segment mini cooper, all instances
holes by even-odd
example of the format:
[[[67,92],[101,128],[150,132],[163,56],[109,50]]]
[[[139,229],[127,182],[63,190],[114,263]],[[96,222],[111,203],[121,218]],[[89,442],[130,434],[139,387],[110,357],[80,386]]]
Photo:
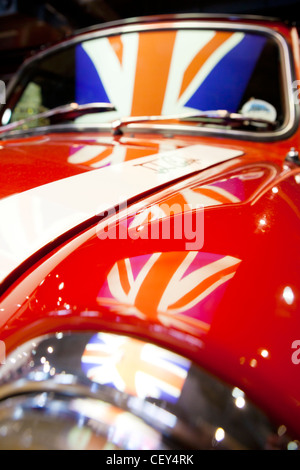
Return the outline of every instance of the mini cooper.
[[[300,221],[299,110],[300,58],[297,28],[279,20],[245,16],[182,14],[121,20],[81,31],[27,60],[10,82],[0,114],[0,449],[200,450],[211,449],[298,449],[300,441]]]

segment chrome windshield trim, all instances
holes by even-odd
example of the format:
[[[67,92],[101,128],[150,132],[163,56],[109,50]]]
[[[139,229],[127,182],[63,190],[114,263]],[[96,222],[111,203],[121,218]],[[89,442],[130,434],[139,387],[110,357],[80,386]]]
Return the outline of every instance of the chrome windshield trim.
[[[240,130],[223,129],[216,126],[215,128],[210,127],[178,124],[174,125],[166,124],[154,124],[150,122],[148,123],[139,123],[131,124],[126,126],[127,130],[123,134],[136,134],[140,133],[147,134],[163,134],[171,138],[177,135],[202,136],[213,136],[218,135],[225,138],[234,138],[238,140],[258,141],[262,142],[274,141],[281,138],[282,136],[286,137],[286,132],[282,133],[278,131],[277,133],[273,132],[258,133],[249,131],[245,132]],[[46,133],[51,134],[60,133],[95,133],[102,132],[112,134],[112,130],[111,123],[100,123],[96,125],[86,125],[70,124],[54,125],[11,131],[0,134],[0,141],[3,140],[15,139],[34,135],[38,135]]]
[[[271,141],[289,137],[297,129],[299,122],[299,110],[294,100],[292,84],[295,80],[295,71],[290,48],[286,40],[282,34],[264,25],[256,25],[240,22],[227,22],[214,20],[202,22],[201,17],[197,18],[180,18],[179,15],[175,15],[174,19],[157,19],[155,23],[136,23],[130,24],[126,23],[115,26],[113,25],[104,27],[100,30],[84,33],[82,33],[40,52],[33,57],[26,60],[7,87],[7,103],[14,87],[17,83],[24,70],[37,60],[43,59],[46,56],[69,47],[75,45],[83,40],[86,41],[98,38],[136,32],[180,29],[212,29],[232,31],[243,31],[255,33],[261,33],[273,38],[278,43],[280,54],[283,59],[281,68],[284,91],[284,104],[287,111],[287,115],[285,121],[281,127],[276,131],[257,134],[256,132],[238,131],[219,129],[196,128],[196,133],[193,125],[188,130],[188,126],[178,127],[171,126],[167,129],[166,126],[146,126],[153,130],[165,129],[168,130],[175,130],[180,133],[184,130],[189,133],[200,135],[221,135],[225,137],[232,137],[247,140]],[[77,125],[72,129],[84,131],[88,129],[100,130],[102,126],[92,126],[82,127]]]

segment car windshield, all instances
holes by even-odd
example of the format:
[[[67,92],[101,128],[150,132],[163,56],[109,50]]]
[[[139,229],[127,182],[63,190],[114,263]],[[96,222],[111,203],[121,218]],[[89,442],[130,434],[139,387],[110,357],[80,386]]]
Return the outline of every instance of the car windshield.
[[[67,46],[56,48],[49,53],[43,54],[24,68],[9,97],[2,118],[2,126],[31,116],[27,127],[51,125],[44,112],[73,103],[84,105],[91,103],[110,103],[115,109],[102,112],[92,112],[66,117],[70,122],[91,125],[137,116],[170,116],[224,109],[230,113],[237,113],[273,123],[273,128],[281,127],[286,119],[285,98],[281,66],[282,61],[278,43],[272,36],[256,32],[198,29],[137,30],[105,37],[95,37]],[[210,119],[209,125],[230,127],[231,123]],[[263,133],[264,127],[259,123],[257,128]],[[31,118],[39,113],[44,113],[43,117]],[[204,125],[195,119],[194,126]],[[182,126],[187,124],[181,121]]]

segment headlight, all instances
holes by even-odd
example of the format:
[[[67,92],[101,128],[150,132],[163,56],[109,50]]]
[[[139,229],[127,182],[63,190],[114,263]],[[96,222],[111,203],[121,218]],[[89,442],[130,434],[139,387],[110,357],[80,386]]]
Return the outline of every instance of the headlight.
[[[8,357],[0,372],[0,449],[7,449],[182,449],[265,449],[276,439],[275,446],[289,443],[284,426],[275,429],[263,414],[250,403],[240,389],[230,387],[203,371],[188,360],[167,350],[134,338],[106,333],[60,333],[38,338],[25,344]]]

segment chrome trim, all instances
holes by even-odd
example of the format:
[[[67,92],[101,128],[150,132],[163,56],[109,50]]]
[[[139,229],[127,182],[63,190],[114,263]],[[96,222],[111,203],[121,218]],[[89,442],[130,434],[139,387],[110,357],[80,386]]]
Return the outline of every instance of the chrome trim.
[[[102,23],[94,25],[90,27],[80,29],[75,32],[74,36],[75,36],[92,32],[96,30],[111,27],[122,26],[130,24],[147,24],[160,21],[166,21],[170,22],[175,21],[195,21],[193,20],[201,21],[205,20],[216,21],[228,21],[235,22],[250,21],[275,22],[279,23],[283,21],[277,17],[270,17],[258,15],[235,14],[227,13],[229,14],[209,13],[177,13],[173,14],[170,14],[142,16],[112,21],[104,24]]]
[[[288,152],[286,156],[285,160],[293,163],[299,166],[300,164],[299,151],[292,147]]]
[[[125,335],[89,332],[61,332],[36,338],[15,350],[0,369],[0,448],[5,447],[5,443],[20,445],[23,436],[13,431],[13,424],[34,435],[40,427],[48,432],[48,439],[57,438],[51,432],[58,424],[58,420],[71,422],[68,432],[78,425],[78,415],[81,419],[81,427],[89,428],[94,436],[104,436],[108,441],[118,423],[109,419],[103,410],[108,409],[114,414],[129,417],[133,425],[125,430],[129,439],[139,433],[142,425],[142,437],[149,441],[154,438],[155,448],[180,449],[250,449],[264,449],[268,444],[268,439],[276,434],[276,429],[261,411],[256,408],[239,388],[226,385],[185,358],[154,344]],[[146,360],[150,383],[145,386],[147,374],[135,389],[132,385],[143,371],[142,363]],[[155,370],[163,366],[164,376],[158,375],[159,383],[164,382],[167,387],[157,388]],[[138,361],[125,362],[126,368],[121,369],[121,363],[128,353]],[[106,368],[101,355],[102,348],[108,361]],[[285,434],[283,443],[284,449],[289,441]],[[120,377],[113,382],[116,371]],[[65,429],[55,431],[64,434]],[[47,448],[48,441],[41,443]],[[175,382],[170,378],[176,375]],[[110,370],[115,373],[110,377]],[[81,406],[74,407],[75,402]],[[127,375],[128,367],[131,373]]]
[[[80,34],[65,41],[40,52],[32,58],[27,59],[16,74],[8,86],[7,91],[7,103],[13,88],[17,83],[22,73],[32,63],[45,57],[45,56],[74,45],[82,41],[121,34],[154,30],[187,29],[220,29],[230,31],[244,31],[265,34],[277,41],[282,58],[283,57],[282,73],[285,101],[285,105],[287,112],[286,122],[277,131],[258,134],[255,132],[249,132],[202,128],[194,129],[187,129],[188,126],[178,127],[176,132],[203,135],[219,135],[246,140],[254,140],[265,141],[276,140],[289,137],[297,128],[299,121],[299,111],[294,102],[292,84],[295,78],[294,66],[290,49],[284,37],[279,32],[265,26],[239,23],[231,23],[219,21],[209,21],[204,24],[199,20],[186,18],[180,19],[176,14],[174,19],[157,19],[157,23],[137,23],[129,24],[125,22],[123,25],[111,26],[105,27],[101,30]],[[155,130],[157,132],[164,131],[163,127],[154,126],[148,125],[149,131]],[[75,126],[73,129],[77,131],[85,131],[91,127]],[[98,126],[96,131],[100,131],[102,127]]]
[[[115,406],[111,407],[101,400],[74,398],[68,400],[60,394],[43,392],[32,395],[25,395],[13,397],[3,403],[0,402],[0,450],[102,450],[117,451],[121,449],[130,450],[140,449],[145,450],[173,450],[165,441],[163,434],[156,430],[134,415]],[[112,424],[105,416],[106,409],[113,415],[120,416]],[[102,416],[98,415],[103,410]]]
[[[14,130],[22,126],[26,126],[35,120],[59,117],[63,115],[70,115],[71,113],[81,115],[81,114],[98,113],[115,110],[114,106],[109,103],[90,103],[82,105],[75,103],[71,103],[69,104],[60,106],[37,114],[31,115],[26,118],[4,125],[0,129],[1,133],[9,132],[10,130]]]

